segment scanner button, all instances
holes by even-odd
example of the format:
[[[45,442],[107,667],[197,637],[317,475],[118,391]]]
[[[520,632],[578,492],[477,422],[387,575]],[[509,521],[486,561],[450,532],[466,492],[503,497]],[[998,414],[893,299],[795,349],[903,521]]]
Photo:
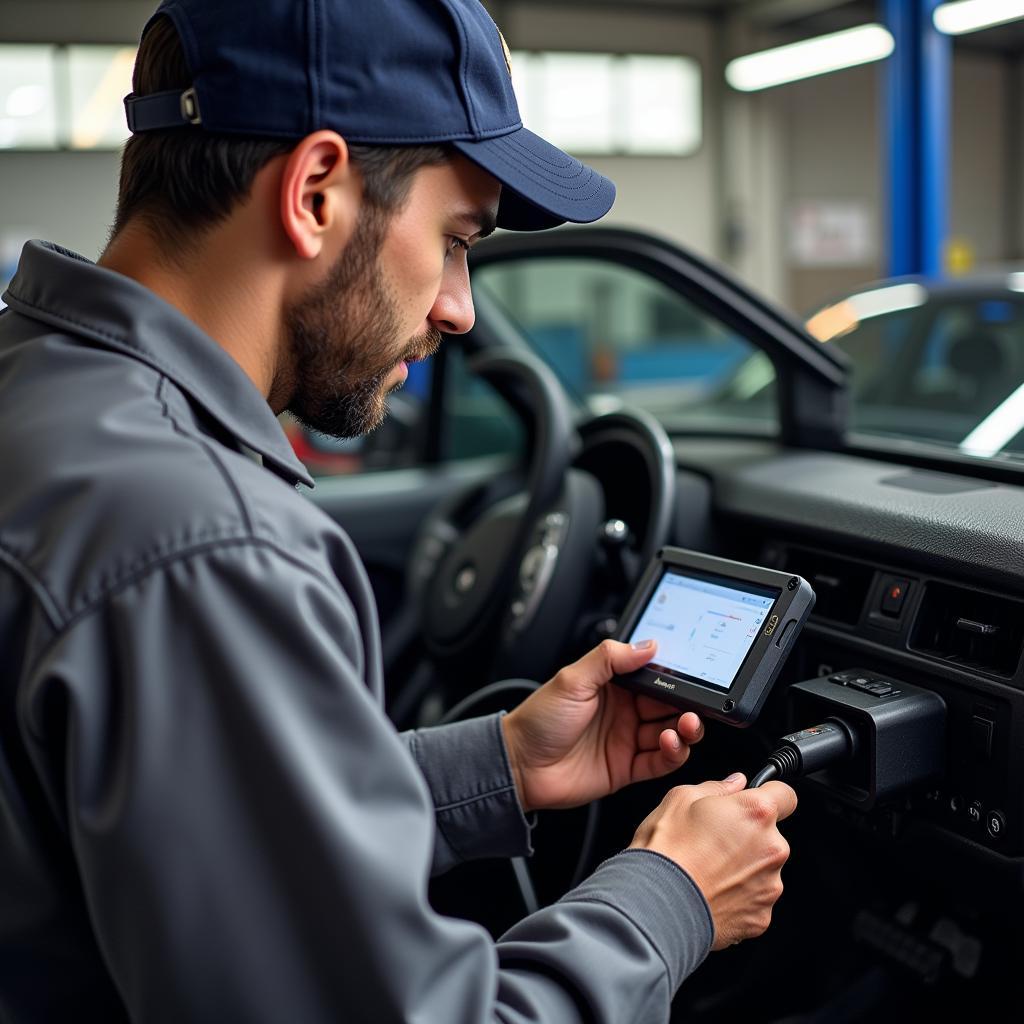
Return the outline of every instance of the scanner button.
[[[875,694],[875,689],[879,684],[867,677],[860,677],[853,680],[848,684],[849,688],[868,694]]]
[[[785,625],[780,635],[776,641],[776,646],[780,648],[784,647],[793,634],[796,623],[796,619],[790,619]]]

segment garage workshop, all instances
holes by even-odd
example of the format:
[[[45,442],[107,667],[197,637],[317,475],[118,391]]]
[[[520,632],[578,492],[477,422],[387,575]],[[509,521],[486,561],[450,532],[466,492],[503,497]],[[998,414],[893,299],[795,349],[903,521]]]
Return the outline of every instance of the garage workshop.
[[[1009,0],[0,0],[0,1021],[12,1023],[820,1024],[1017,1018],[1024,918],[1024,1]]]

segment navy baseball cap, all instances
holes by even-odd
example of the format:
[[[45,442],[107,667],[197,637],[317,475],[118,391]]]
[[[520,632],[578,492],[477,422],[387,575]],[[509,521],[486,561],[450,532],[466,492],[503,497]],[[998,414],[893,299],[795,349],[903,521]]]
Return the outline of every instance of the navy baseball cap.
[[[610,180],[523,127],[512,85],[511,60],[503,36],[477,0],[164,0],[153,18],[168,16],[178,31],[193,78],[190,89],[125,99],[129,128],[133,133],[193,126],[211,132],[298,140],[319,129],[334,129],[351,143],[408,146],[448,143],[503,184],[497,225],[511,230],[538,230],[567,222],[588,223],[605,216],[615,199],[615,187]]]

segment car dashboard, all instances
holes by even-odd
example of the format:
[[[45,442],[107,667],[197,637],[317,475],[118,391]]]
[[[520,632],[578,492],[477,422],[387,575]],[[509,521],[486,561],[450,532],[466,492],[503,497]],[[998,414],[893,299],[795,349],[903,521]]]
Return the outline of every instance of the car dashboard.
[[[711,492],[703,523],[686,523],[686,511],[680,508],[678,526],[690,544],[704,537],[719,553],[802,575],[814,585],[819,600],[788,665],[787,679],[827,675],[854,665],[939,692],[948,706],[946,776],[914,804],[938,831],[965,839],[964,854],[987,852],[1015,858],[1024,853],[1021,730],[1024,717],[1024,491],[1012,486],[826,453],[793,453],[764,442],[687,441],[676,446],[682,474],[691,490],[701,478]]]
[[[796,721],[789,688],[798,682],[854,669],[867,676],[931,690],[945,701],[944,769],[933,781],[874,809],[862,811],[821,785],[796,782],[802,803],[790,839],[794,851],[788,873],[798,892],[791,909],[793,930],[806,931],[814,902],[851,900],[843,924],[821,939],[839,955],[873,946],[877,961],[899,964],[903,973],[928,975],[928,952],[946,960],[947,974],[975,990],[988,951],[988,994],[1009,983],[1013,969],[997,970],[994,962],[1021,949],[1020,913],[1024,902],[1024,668],[1024,488],[841,454],[793,451],[769,442],[687,438],[675,440],[681,496],[675,526],[676,543],[802,575],[815,587],[818,602],[753,733],[710,727],[706,752],[695,751],[694,772],[756,771],[779,735],[813,723]],[[923,932],[899,917],[925,907],[929,923]],[[936,921],[955,931],[957,942],[936,944]],[[966,940],[976,955],[963,954]]]

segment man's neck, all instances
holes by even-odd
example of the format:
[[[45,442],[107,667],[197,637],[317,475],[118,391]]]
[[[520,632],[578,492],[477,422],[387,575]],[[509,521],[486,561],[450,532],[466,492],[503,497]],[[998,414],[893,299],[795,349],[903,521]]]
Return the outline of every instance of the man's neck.
[[[179,310],[221,346],[236,360],[264,396],[269,396],[275,372],[281,302],[268,275],[260,275],[244,256],[252,251],[253,240],[228,222],[203,236],[194,249],[172,262],[158,244],[147,226],[133,221],[116,235],[98,261],[102,267],[130,277]]]

